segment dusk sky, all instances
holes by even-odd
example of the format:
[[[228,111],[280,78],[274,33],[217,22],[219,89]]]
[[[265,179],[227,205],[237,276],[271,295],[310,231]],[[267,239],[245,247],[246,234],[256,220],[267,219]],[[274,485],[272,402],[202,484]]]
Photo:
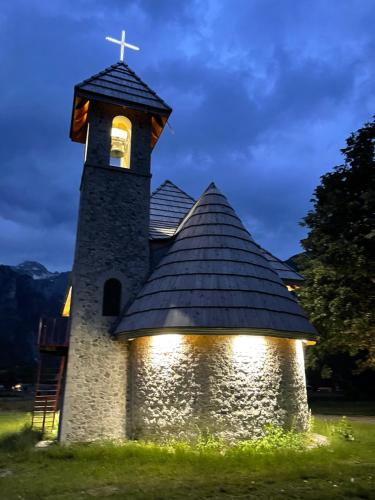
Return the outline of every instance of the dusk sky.
[[[169,122],[174,132],[166,127],[152,157],[153,189],[168,178],[196,198],[212,180],[224,192],[257,242],[282,259],[301,251],[299,242],[306,232],[298,224],[310,207],[310,199],[321,175],[343,161],[340,152],[348,135],[370,120],[375,111],[375,0],[369,0],[101,0],[14,0],[2,3],[0,13],[1,100],[0,117],[1,138],[0,215],[0,264],[14,264],[27,260],[37,260],[52,270],[69,270],[72,264],[84,146],[70,142],[69,131],[74,85],[118,61],[119,48],[104,40],[107,35],[117,38],[125,28],[128,42],[140,46],[141,52],[125,51],[125,62],[174,109]]]

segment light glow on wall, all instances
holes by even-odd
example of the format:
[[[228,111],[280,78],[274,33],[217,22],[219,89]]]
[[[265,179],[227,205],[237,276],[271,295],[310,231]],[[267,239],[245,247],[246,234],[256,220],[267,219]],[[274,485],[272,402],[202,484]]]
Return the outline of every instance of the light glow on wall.
[[[70,316],[71,302],[72,291],[72,287],[70,286],[63,309],[62,316],[64,317],[68,317]]]
[[[310,340],[303,340],[303,344],[306,346],[312,346],[316,345],[316,341]]]
[[[305,367],[304,356],[303,341],[301,340],[295,340],[296,344],[296,354],[298,365],[302,370],[304,373]]]
[[[162,334],[151,337],[150,348],[150,359],[153,365],[159,367],[163,366],[166,367],[171,366],[176,363],[180,358],[183,351],[184,353],[184,347],[183,336],[179,334]]]
[[[267,423],[288,426],[292,420],[297,429],[307,429],[307,412],[302,341],[261,335],[233,335],[229,333],[222,335],[165,334],[136,338],[131,348],[131,353],[135,362],[132,369],[133,399],[132,422],[137,438],[168,436],[190,439],[202,430],[211,432],[220,438],[247,439],[260,436]]]
[[[86,162],[87,158],[88,147],[89,137],[89,125],[90,125],[88,122],[87,126],[86,139],[85,143],[84,158],[84,162]]]
[[[236,335],[231,337],[231,346],[232,368],[237,375],[238,379],[243,381],[244,384],[246,380],[251,380],[259,374],[264,374],[267,370],[266,363],[267,365],[268,338],[264,336],[248,335]]]
[[[232,337],[232,350],[233,356],[241,356],[245,354],[252,355],[256,354],[257,355],[264,354],[266,347],[266,338],[263,336],[241,335],[237,335]]]

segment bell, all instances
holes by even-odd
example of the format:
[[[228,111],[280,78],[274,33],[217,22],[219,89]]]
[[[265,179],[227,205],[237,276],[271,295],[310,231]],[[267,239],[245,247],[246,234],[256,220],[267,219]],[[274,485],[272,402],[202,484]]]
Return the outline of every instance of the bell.
[[[112,127],[111,132],[111,149],[110,153],[111,157],[116,158],[122,158],[125,156],[127,145],[128,132],[127,131],[117,127]]]

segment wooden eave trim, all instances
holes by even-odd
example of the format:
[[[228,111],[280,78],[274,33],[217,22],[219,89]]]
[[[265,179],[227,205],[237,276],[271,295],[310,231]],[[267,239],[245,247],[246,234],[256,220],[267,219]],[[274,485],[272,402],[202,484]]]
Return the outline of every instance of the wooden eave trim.
[[[145,112],[145,109],[152,114],[156,114],[168,117],[171,114],[172,110],[171,108],[160,108],[145,104],[136,103],[128,100],[105,95],[91,91],[85,90],[77,87],[76,92],[79,97],[83,97],[101,102],[104,102],[116,105],[125,106],[129,108]]]
[[[75,85],[74,90],[71,118],[69,136],[72,141],[77,142],[84,144],[85,144],[85,139],[80,138],[80,134],[82,134],[82,130],[79,134],[73,130],[73,124],[75,116],[76,108],[76,101],[78,97],[84,97],[77,94],[78,87],[76,86]],[[87,130],[87,122],[86,122],[83,130]]]
[[[210,328],[204,327],[168,327],[164,328],[148,328],[131,331],[116,333],[113,336],[114,340],[123,340],[127,341],[131,339],[148,336],[154,336],[164,334],[177,333],[187,335],[224,335],[229,336],[239,335],[262,336],[291,339],[312,340],[317,340],[318,336],[312,333],[308,333],[295,331],[280,331],[268,329],[231,328],[222,328],[214,327]]]

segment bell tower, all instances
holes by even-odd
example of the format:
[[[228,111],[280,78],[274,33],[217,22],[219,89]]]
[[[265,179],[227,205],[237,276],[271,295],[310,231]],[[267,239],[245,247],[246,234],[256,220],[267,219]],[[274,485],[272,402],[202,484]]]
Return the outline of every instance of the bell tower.
[[[151,153],[171,112],[171,108],[161,99],[122,61],[77,85],[75,89],[70,135],[73,141],[85,144],[84,165],[80,190],[80,202],[72,280],[72,303],[70,321],[70,344],[60,437],[61,442],[89,441],[100,439],[124,439],[126,435],[127,344],[112,340],[111,334],[123,309],[136,295],[149,274],[149,218]]]

